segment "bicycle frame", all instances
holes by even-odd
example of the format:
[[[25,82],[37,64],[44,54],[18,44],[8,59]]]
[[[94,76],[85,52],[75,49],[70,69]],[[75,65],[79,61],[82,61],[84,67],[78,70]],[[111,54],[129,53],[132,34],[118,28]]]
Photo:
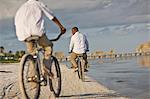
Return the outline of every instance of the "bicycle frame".
[[[43,65],[40,53],[42,53],[42,57],[44,54],[44,50],[45,49],[41,48],[40,47],[37,40],[33,41],[34,45],[34,49],[35,48],[33,53],[35,53],[35,55],[33,55],[33,57],[36,61],[38,65],[37,65],[39,69],[40,73],[40,75],[42,75],[42,71]],[[40,82],[39,80],[38,82]]]

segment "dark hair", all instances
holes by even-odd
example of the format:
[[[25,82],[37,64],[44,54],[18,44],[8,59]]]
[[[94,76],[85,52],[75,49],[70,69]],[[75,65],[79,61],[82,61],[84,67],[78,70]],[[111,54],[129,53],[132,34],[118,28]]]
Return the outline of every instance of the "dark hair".
[[[78,31],[78,27],[74,27],[71,29],[76,29],[74,30]]]

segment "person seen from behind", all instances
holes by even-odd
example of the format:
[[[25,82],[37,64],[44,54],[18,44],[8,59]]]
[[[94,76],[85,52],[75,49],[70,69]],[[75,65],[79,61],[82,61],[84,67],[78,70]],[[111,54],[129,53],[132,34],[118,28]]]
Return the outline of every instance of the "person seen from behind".
[[[70,54],[71,58],[70,56],[70,61],[72,65],[71,68],[75,69],[76,72],[78,66],[77,65],[76,59],[78,55],[83,55],[83,59],[85,60],[85,72],[89,71],[87,69],[88,60],[87,62],[87,53],[89,50],[89,44],[87,39],[85,35],[79,32],[79,31],[78,27],[73,27],[72,30],[72,36],[70,41],[69,52],[71,55]]]
[[[31,39],[31,41],[28,41],[28,39],[35,36],[39,36],[38,43],[41,47],[43,47],[45,51],[44,56],[43,65],[44,63],[44,68],[47,70],[49,70],[49,65],[47,64],[50,64],[48,60],[52,54],[53,44],[48,38],[46,34],[46,32],[44,24],[44,17],[45,15],[48,19],[53,21],[59,28],[61,33],[64,34],[66,31],[65,27],[61,24],[61,23],[56,17],[50,9],[44,4],[38,0],[27,0],[18,10],[16,13],[15,18],[15,24],[16,34],[19,41],[21,41],[25,42],[27,49],[28,53],[32,54],[33,56],[34,52],[34,43]],[[31,65],[30,67],[28,80],[31,81],[34,79],[34,68],[33,64],[29,64]],[[49,72],[50,74],[50,71]]]

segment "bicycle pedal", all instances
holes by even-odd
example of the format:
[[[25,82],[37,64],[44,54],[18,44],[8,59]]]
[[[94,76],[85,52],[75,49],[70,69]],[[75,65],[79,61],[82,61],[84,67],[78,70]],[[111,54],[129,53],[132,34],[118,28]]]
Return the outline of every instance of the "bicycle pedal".
[[[47,81],[43,80],[44,81],[41,81],[40,85],[42,86],[46,86],[47,85]]]
[[[32,57],[35,59],[38,57],[35,55]]]
[[[43,81],[44,81],[44,77],[40,77],[40,80]]]

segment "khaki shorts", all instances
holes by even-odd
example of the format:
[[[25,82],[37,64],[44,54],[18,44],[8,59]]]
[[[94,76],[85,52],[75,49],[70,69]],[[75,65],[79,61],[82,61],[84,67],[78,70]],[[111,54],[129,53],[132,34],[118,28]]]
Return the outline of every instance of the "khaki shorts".
[[[78,55],[82,55],[80,54],[79,54],[72,52],[71,55],[70,59],[72,66],[72,67],[76,68],[77,66],[77,64],[76,59]],[[87,54],[85,53],[83,53],[83,58],[85,61],[85,68],[87,68],[88,61],[87,60]]]
[[[44,34],[39,38],[38,42],[39,46],[43,47],[45,49],[45,53],[51,55],[52,55],[53,49],[52,51],[53,45],[53,43],[47,38],[46,34]],[[25,41],[27,47],[27,51],[30,53],[34,53],[34,45],[33,41]]]

